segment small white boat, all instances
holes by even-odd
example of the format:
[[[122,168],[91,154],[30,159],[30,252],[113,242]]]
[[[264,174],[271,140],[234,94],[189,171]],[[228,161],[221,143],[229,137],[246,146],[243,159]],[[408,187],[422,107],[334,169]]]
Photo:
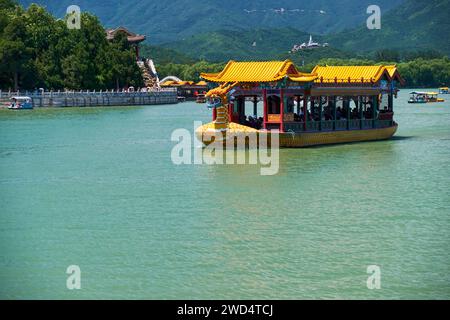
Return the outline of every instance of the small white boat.
[[[8,105],[8,109],[15,110],[29,109],[33,109],[32,99],[30,97],[24,96],[16,96],[11,98],[11,102],[9,106]]]

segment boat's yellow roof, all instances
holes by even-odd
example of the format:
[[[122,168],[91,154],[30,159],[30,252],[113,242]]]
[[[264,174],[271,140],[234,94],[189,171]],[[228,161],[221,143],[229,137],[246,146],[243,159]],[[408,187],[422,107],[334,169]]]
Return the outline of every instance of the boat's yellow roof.
[[[401,78],[395,65],[383,66],[384,65],[372,66],[316,66],[311,73],[303,73],[299,72],[293,62],[289,60],[283,61],[243,62],[230,61],[220,73],[202,73],[201,77],[207,81],[222,83],[249,82],[274,82],[286,78],[292,81],[299,82],[333,83],[337,82],[342,83],[367,83],[371,82],[375,83],[379,81],[384,77],[388,80],[396,79],[402,83],[403,79]]]
[[[389,65],[385,66],[385,67],[389,74],[392,79],[398,71],[397,66],[395,65]]]
[[[178,82],[171,80],[167,80],[169,81],[166,81],[160,84],[162,86],[170,86]]]
[[[179,81],[168,80],[170,81],[164,81],[166,82],[159,84],[162,86],[179,86],[192,85],[195,83],[192,81],[183,81],[177,82]]]
[[[332,83],[333,82],[344,82],[348,83],[351,82],[355,83],[368,82],[377,82],[381,79],[384,74],[386,74],[391,78],[391,71],[393,76],[396,70],[395,66],[390,66],[390,73],[387,67],[383,66],[316,66],[312,72],[317,74],[318,78],[316,82]]]
[[[447,90],[450,88],[446,87],[442,87],[438,89],[442,90]]]
[[[293,81],[302,82],[312,82],[318,77],[313,74],[299,72],[293,63],[289,60],[284,61],[241,62],[231,61],[230,60],[221,73],[202,73],[201,77],[207,81],[223,83],[246,82],[269,82],[278,81],[286,77],[287,77]]]

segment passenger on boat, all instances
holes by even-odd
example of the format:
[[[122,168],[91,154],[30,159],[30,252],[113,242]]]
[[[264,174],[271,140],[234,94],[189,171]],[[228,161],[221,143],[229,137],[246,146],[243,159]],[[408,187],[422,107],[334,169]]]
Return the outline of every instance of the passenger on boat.
[[[336,119],[339,120],[342,118],[342,114],[341,107],[338,107],[336,110]]]
[[[365,117],[365,119],[372,119],[373,117],[373,110],[371,106],[369,107],[368,107],[364,115]]]
[[[324,119],[327,121],[333,120],[333,115],[331,111],[330,107],[326,106],[328,107],[325,107],[324,112]]]
[[[300,117],[300,121],[303,122],[305,118],[304,114],[303,109],[302,109],[299,116]]]
[[[359,119],[359,112],[357,108],[355,107],[352,111],[351,115],[351,119]]]
[[[345,104],[342,110],[342,120],[343,120],[347,119],[348,111],[348,106],[346,105]]]
[[[287,112],[289,113],[293,113],[294,111],[294,109],[295,103],[293,98],[289,98],[287,102]]]
[[[247,118],[244,123],[241,123],[246,126],[251,127],[258,130],[262,128],[263,118],[257,118],[250,116],[248,116],[248,120]]]

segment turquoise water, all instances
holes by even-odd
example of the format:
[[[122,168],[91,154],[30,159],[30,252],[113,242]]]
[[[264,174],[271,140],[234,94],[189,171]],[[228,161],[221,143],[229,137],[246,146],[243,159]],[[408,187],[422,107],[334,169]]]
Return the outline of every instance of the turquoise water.
[[[313,299],[450,298],[450,95],[445,103],[422,105],[407,105],[407,92],[403,90],[396,102],[396,119],[400,126],[395,138],[388,141],[341,145],[303,149],[283,149],[280,153],[280,173],[275,176],[260,176],[258,166],[173,165],[170,156],[175,143],[170,140],[173,129],[181,128],[193,129],[193,120],[210,121],[210,113],[204,106],[193,103],[148,107],[52,109],[27,111],[0,111],[0,298],[63,299],[248,299]],[[68,265],[78,265],[81,269],[81,290],[67,290],[66,285]],[[381,290],[369,290],[366,285],[368,265],[378,265],[381,269]]]

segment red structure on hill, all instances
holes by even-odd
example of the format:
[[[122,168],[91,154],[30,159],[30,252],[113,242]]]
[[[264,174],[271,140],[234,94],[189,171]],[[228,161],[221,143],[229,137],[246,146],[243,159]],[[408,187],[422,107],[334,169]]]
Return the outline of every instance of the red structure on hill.
[[[124,27],[119,27],[115,29],[107,29],[106,32],[106,38],[110,41],[114,39],[117,34],[121,32],[125,34],[126,34],[128,41],[131,45],[135,47],[136,56],[136,60],[140,60],[139,48],[139,44],[144,41],[146,40],[146,36],[144,35],[137,34],[130,31]]]

